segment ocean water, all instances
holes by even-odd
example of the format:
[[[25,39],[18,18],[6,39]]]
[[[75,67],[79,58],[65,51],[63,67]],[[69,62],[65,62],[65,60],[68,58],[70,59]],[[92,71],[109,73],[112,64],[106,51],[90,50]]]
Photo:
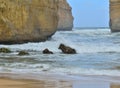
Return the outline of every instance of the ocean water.
[[[10,45],[0,45],[0,47],[4,47],[8,48],[12,50],[12,53],[7,54],[1,53],[0,54],[0,73],[4,72],[7,73],[39,73],[43,72],[48,73],[67,74],[76,75],[101,75],[116,76],[120,76],[120,33],[112,33],[111,34],[110,29],[75,29],[72,31],[59,31],[54,34],[51,39],[45,42],[33,43],[20,44]],[[62,43],[71,47],[75,48],[77,52],[77,54],[70,55],[64,54],[58,48],[61,43]],[[47,48],[54,52],[54,54],[52,55],[46,55],[42,54],[42,50],[44,49]],[[17,55],[20,50],[24,50],[28,51],[31,55],[23,56],[19,56]]]

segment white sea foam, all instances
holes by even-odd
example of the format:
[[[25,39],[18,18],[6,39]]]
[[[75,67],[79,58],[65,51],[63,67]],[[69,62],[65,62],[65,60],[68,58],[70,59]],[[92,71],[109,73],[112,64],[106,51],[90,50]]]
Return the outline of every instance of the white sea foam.
[[[77,68],[71,69],[73,68],[54,68],[56,69],[52,69],[51,72],[58,73],[64,73],[74,75],[100,75],[113,76],[120,76],[120,71],[118,70],[103,70],[89,69]]]
[[[38,66],[32,65],[34,66],[26,66],[29,68],[24,67],[24,68],[17,67],[13,68],[12,66],[10,67],[0,67],[0,72],[11,72],[15,73],[13,72],[20,73],[18,72],[23,73],[35,73],[48,72],[46,73],[50,72],[49,73],[61,74],[76,75],[96,75],[111,76],[120,76],[120,71],[118,70],[102,70],[90,69],[76,68],[50,68],[50,66],[44,65],[36,65]]]
[[[16,73],[22,72],[20,73],[24,72],[23,73],[29,72],[30,73],[35,72],[39,73],[43,71],[48,71],[46,70],[50,69],[50,65],[46,64],[32,64],[18,63],[5,63],[4,65],[0,67],[0,72],[18,72]]]

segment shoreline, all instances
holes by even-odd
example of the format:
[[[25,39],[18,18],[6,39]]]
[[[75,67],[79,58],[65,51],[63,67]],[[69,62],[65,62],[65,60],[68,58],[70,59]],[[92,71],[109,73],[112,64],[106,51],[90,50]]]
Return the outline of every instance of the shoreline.
[[[13,73],[0,73],[0,88],[120,88],[120,77],[106,76],[93,76],[85,75],[87,76],[83,75],[79,76],[66,75],[62,74],[64,75],[57,74],[47,73],[39,73],[41,74],[35,73],[23,73],[19,74]]]

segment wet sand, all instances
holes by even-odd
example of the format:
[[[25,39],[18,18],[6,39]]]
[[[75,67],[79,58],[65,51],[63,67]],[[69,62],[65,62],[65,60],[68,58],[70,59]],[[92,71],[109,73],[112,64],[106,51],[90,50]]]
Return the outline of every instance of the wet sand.
[[[120,88],[120,84],[118,84],[114,83],[116,84],[111,84],[110,88]]]
[[[110,81],[107,79],[108,80],[95,79],[96,77],[96,75],[94,79],[94,76],[92,80],[91,78],[93,77],[88,78],[90,77],[85,78],[87,77],[80,77],[79,79],[72,77],[68,78],[70,77],[66,77],[58,75],[58,78],[56,74],[55,76],[53,75],[39,75],[38,79],[35,78],[38,76],[32,75],[28,75],[28,78],[25,74],[24,76],[22,75],[17,75],[13,74],[15,75],[2,74],[1,76],[0,74],[0,88],[120,88],[120,83],[118,82],[119,80],[117,79],[117,82],[113,80],[114,81]],[[35,77],[34,79],[32,78]],[[98,77],[99,79],[99,76]]]
[[[0,88],[72,88],[72,83],[65,81],[54,81],[40,80],[42,81],[38,80],[40,81],[36,80],[32,80],[18,79],[14,79],[4,78],[0,78]]]
[[[43,83],[39,81],[39,84],[38,81],[30,80],[17,80],[5,78],[0,78],[0,88],[38,88],[42,88],[42,85]],[[40,86],[41,87],[39,87],[39,86]]]

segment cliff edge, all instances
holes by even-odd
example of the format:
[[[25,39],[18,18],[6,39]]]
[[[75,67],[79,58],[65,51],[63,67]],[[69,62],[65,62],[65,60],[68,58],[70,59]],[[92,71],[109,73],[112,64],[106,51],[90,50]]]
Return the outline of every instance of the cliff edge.
[[[120,0],[110,0],[110,27],[112,32],[120,32]]]

